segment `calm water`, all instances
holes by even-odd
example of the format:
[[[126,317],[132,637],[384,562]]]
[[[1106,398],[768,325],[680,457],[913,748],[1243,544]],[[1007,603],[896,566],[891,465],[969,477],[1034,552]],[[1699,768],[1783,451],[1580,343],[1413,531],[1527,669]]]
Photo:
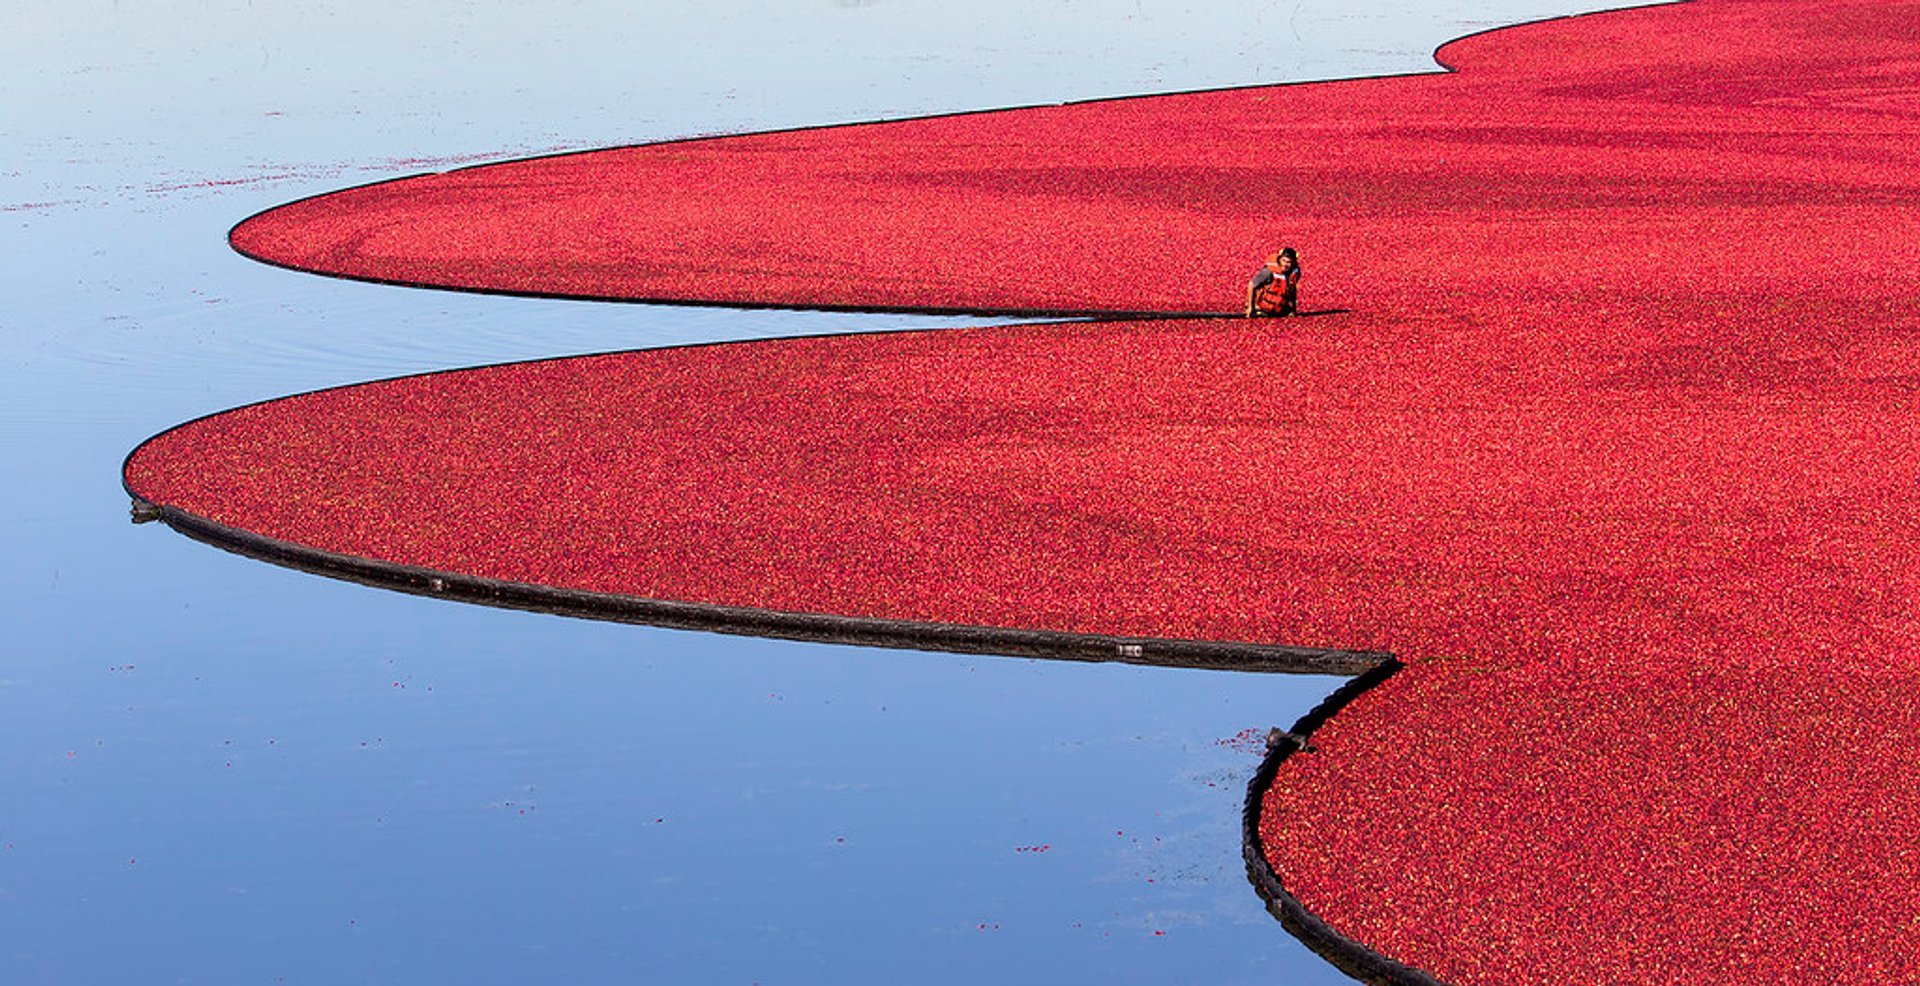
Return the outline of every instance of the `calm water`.
[[[0,36],[0,217],[6,291],[0,305],[0,586],[0,983],[684,982],[1343,982],[1269,920],[1240,872],[1237,811],[1259,751],[1235,734],[1291,722],[1337,681],[874,651],[651,630],[436,603],[282,571],[127,522],[119,459],[149,433],[234,404],[377,376],[568,352],[953,320],[699,310],[471,297],[330,281],[256,266],[226,251],[225,229],[252,211],[327,188],[475,160],[684,135],[1159,90],[1431,69],[1432,47],[1468,30],[1579,9],[1572,1],[1091,4],[884,2],[426,5],[361,2],[25,3]]]

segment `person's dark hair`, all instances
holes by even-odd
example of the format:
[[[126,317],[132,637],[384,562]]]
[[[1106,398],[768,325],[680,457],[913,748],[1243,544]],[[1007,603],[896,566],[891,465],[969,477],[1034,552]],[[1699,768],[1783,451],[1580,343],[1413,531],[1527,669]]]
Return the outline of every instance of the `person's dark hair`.
[[[1281,250],[1279,255],[1285,258],[1297,260],[1297,254],[1294,248],[1290,247],[1286,247]]]

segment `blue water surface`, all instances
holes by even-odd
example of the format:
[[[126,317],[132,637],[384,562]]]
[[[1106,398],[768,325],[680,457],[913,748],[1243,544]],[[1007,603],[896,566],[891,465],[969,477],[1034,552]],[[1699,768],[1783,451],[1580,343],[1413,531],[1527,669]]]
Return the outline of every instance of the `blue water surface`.
[[[482,160],[678,136],[1255,82],[1432,70],[1431,48],[1469,30],[1575,10],[1571,0],[1107,3],[935,2],[443,4],[326,0],[139,5],[80,0],[11,12],[0,46],[0,216],[6,289],[0,305],[0,614],[0,983],[813,982],[1344,982],[1269,919],[1242,873],[1237,815],[1260,750],[1238,736],[1293,721],[1339,681],[857,649],[611,625],[423,600],[282,570],[128,522],[120,458],[152,432],[233,405],[360,379],[514,359],[716,339],[967,323],[949,319],[687,309],[479,297],[335,281],[266,268],[228,252],[225,230],[255,210],[339,186]]]

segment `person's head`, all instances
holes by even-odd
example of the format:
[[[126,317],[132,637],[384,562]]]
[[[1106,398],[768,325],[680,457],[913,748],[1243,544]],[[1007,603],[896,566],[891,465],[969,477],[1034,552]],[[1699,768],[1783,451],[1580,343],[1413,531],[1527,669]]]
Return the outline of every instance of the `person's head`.
[[[1284,262],[1297,263],[1298,259],[1294,248],[1290,247],[1283,247],[1277,256]]]

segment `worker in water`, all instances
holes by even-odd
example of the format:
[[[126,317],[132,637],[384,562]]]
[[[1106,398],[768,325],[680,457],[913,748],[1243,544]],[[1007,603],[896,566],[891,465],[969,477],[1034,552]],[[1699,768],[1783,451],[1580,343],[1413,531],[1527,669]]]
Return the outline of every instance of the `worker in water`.
[[[1248,286],[1245,311],[1246,317],[1270,316],[1275,317],[1291,315],[1297,312],[1297,287],[1302,271],[1296,252],[1292,247],[1286,247],[1266,259],[1262,267],[1255,273]]]

